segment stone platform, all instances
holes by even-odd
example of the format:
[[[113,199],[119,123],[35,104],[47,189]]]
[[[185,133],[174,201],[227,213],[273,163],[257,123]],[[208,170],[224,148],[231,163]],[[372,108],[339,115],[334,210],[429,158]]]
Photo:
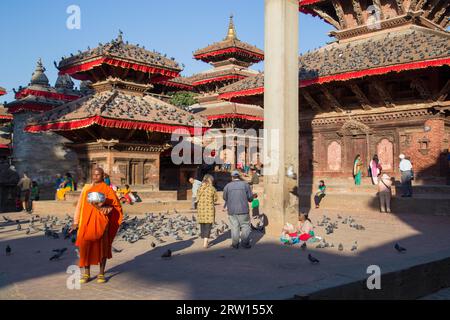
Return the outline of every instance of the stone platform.
[[[338,221],[339,228],[332,234],[326,235],[323,227],[316,226],[315,232],[326,239],[334,248],[318,249],[310,244],[305,252],[297,246],[282,246],[275,236],[264,235],[257,232],[252,233],[253,248],[249,250],[235,250],[230,248],[229,234],[225,234],[214,240],[211,248],[206,250],[201,247],[201,239],[187,237],[177,242],[168,241],[159,247],[151,248],[151,237],[132,244],[117,239],[113,246],[124,251],[115,254],[113,259],[108,262],[108,284],[100,285],[95,282],[82,286],[81,290],[69,290],[66,286],[66,269],[77,261],[73,246],[67,241],[47,238],[40,234],[27,236],[24,231],[16,231],[15,225],[5,225],[0,216],[0,299],[85,299],[92,300],[115,299],[281,299],[304,298],[316,299],[331,298],[415,299],[425,296],[450,285],[448,277],[448,259],[450,255],[450,217],[409,213],[388,215],[371,212],[362,213],[319,209],[311,212],[312,222],[316,225],[324,214],[334,221]],[[380,291],[369,291],[364,287],[369,265],[379,265],[382,273]],[[366,228],[363,232],[339,223],[338,214],[344,218],[350,215]],[[59,261],[49,261],[53,248],[69,247],[68,254]],[[167,249],[173,250],[173,259],[164,261],[159,257]],[[309,252],[321,261],[318,265],[311,265],[306,257]],[[407,248],[407,254],[399,254],[393,247],[396,242]],[[25,213],[5,214],[12,219],[29,218]],[[217,207],[217,220],[226,219],[222,209]],[[4,249],[9,244],[14,252],[11,256],[5,256]],[[357,251],[349,250],[357,240]],[[344,251],[338,251],[337,245],[343,243]],[[93,276],[99,270],[93,267]],[[191,212],[185,212],[190,218]]]

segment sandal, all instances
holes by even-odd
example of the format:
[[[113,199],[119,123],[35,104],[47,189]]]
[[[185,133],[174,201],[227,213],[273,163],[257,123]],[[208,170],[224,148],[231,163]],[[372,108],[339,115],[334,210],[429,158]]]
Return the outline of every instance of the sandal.
[[[85,284],[89,282],[90,280],[90,275],[88,274],[84,274],[80,280],[80,284]]]
[[[106,283],[106,280],[105,275],[101,274],[100,273],[97,277],[97,283],[102,283],[100,284]]]

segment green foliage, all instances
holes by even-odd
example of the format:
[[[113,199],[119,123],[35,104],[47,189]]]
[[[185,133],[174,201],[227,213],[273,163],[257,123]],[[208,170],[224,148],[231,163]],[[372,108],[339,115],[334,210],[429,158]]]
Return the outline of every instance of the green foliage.
[[[196,93],[184,91],[179,91],[181,92],[176,92],[172,94],[171,95],[170,103],[174,105],[182,108],[186,108],[197,103],[196,97],[197,95]]]

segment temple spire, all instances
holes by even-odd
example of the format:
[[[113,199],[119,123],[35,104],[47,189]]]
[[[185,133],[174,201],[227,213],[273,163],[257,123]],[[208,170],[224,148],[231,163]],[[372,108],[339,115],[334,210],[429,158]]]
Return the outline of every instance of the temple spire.
[[[227,36],[226,36],[225,40],[238,40],[237,35],[234,24],[233,19],[233,15],[230,15],[230,19]]]
[[[43,65],[42,60],[43,59],[39,58],[34,72],[33,72],[30,84],[33,85],[40,85],[47,86],[49,85],[49,81],[47,77],[44,72],[46,71],[45,67]]]

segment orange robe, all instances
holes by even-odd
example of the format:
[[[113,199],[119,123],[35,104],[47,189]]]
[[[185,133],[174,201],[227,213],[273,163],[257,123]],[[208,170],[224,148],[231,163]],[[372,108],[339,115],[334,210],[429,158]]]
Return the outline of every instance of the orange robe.
[[[112,244],[123,218],[123,214],[122,207],[114,191],[106,183],[101,183],[97,185],[85,185],[80,196],[75,213],[74,219],[74,223],[78,225],[77,239],[76,244],[79,248],[79,253],[80,257],[79,266],[84,267],[92,265],[99,265],[103,258],[112,259]],[[100,192],[106,195],[105,205],[113,207],[112,211],[106,216],[103,214],[94,206],[87,201],[87,195],[91,192]],[[103,235],[99,240],[91,240],[99,230],[104,230]]]

